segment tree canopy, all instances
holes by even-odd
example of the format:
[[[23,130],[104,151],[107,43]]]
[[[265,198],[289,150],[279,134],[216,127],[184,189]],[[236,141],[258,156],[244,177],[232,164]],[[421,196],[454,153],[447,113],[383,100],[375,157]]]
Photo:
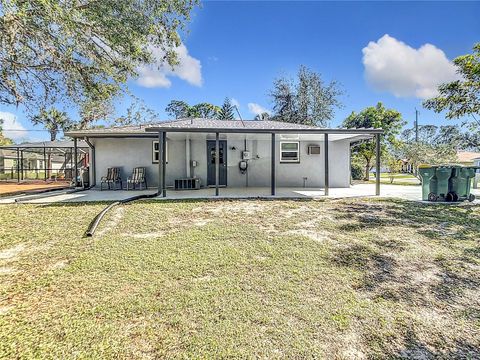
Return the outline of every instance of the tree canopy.
[[[217,118],[223,120],[233,120],[235,119],[234,112],[234,107],[229,98],[225,98],[224,102],[218,113],[218,114]]]
[[[217,106],[209,103],[201,103],[191,106],[184,101],[178,100],[172,100],[167,106],[165,110],[168,116],[172,117],[176,119],[187,118],[217,118],[218,115],[221,109]]]
[[[475,145],[478,141],[478,134],[473,134],[468,131],[463,131],[462,128],[457,125],[446,125],[442,126],[430,125],[419,125],[418,130],[418,141],[425,144],[433,146],[442,145],[447,145],[457,150],[477,150],[476,145]],[[404,143],[411,143],[415,142],[415,129],[405,129],[401,134],[400,141]]]
[[[344,120],[343,127],[350,128],[380,128],[384,130],[384,133],[382,137],[382,151],[385,153],[388,147],[392,147],[396,145],[397,141],[396,137],[400,132],[405,123],[401,115],[397,110],[391,109],[386,109],[380,101],[376,106],[369,107],[357,113],[353,112]],[[362,141],[354,146],[354,151],[357,156],[364,159],[365,169],[365,179],[369,180],[369,173],[372,166],[372,162],[375,156],[375,145],[372,141],[364,142]]]
[[[192,8],[197,4],[197,0],[175,0],[169,1],[147,0],[96,0],[75,1],[47,0],[0,0],[0,103],[17,105],[22,104],[28,109],[46,108],[57,102],[68,102],[82,107],[89,103],[106,101],[121,92],[128,78],[137,76],[136,69],[140,66],[157,62],[152,51],[157,48],[163,56],[160,60],[172,66],[178,63],[175,48],[180,45],[179,31],[184,30]]]
[[[4,120],[0,118],[0,146],[7,145],[9,145],[13,143],[14,142],[10,139],[4,136],[3,131],[3,126]]]
[[[473,47],[473,53],[461,56],[453,60],[454,63],[457,67],[457,71],[460,76],[460,79],[452,82],[443,84],[438,87],[439,95],[424,102],[425,107],[439,113],[445,111],[447,119],[456,119],[466,117],[466,123],[470,126],[470,130],[480,132],[480,42]],[[468,120],[471,116],[471,121]]]
[[[335,115],[335,110],[343,105],[339,99],[343,92],[341,86],[335,81],[326,84],[319,73],[313,71],[304,66],[300,66],[296,79],[289,78],[284,76],[275,79],[270,94],[273,104],[273,120],[309,125],[324,126],[325,128]]]

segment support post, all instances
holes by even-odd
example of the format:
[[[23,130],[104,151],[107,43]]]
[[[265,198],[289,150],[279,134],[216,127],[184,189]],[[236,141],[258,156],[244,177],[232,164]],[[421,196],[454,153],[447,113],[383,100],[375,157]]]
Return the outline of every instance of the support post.
[[[381,154],[380,139],[381,134],[376,132],[375,136],[376,148],[376,196],[380,196],[380,179],[381,159]]]
[[[275,133],[272,133],[271,136],[271,195],[275,197],[276,187],[276,177],[275,166],[276,162],[275,147],[276,149],[275,142]]]
[[[325,176],[324,180],[325,196],[329,196],[329,144],[328,135],[326,132],[324,135],[324,176]]]
[[[77,187],[78,185],[77,179],[78,175],[78,151],[77,142],[77,138],[74,138],[74,186]]]
[[[44,181],[47,181],[47,166],[46,149],[44,145],[43,150],[43,163],[44,167],[43,165],[44,175]]]
[[[166,160],[166,132],[162,132],[162,187],[163,185],[162,193],[162,197],[166,197]]]
[[[161,197],[166,197],[165,171],[166,169],[166,134],[164,131],[160,131],[158,135],[158,152],[159,150],[158,157],[158,185],[158,194],[163,196]]]
[[[90,186],[95,186],[96,184],[96,173],[95,154],[95,148],[93,144],[91,142],[89,138],[85,138],[85,142],[86,142],[90,149],[91,154],[91,158],[89,160],[89,172],[90,177],[92,180],[89,185]]]
[[[189,138],[186,138],[185,141],[185,156],[186,162],[185,164],[186,168],[186,172],[187,178],[191,178],[191,152],[190,148],[191,142]]]
[[[24,178],[24,163],[23,150],[20,151],[20,156],[21,172],[21,179],[23,182]]]
[[[216,132],[215,136],[215,196],[219,196],[219,181],[220,173],[219,175],[220,169],[220,157],[219,134],[220,133]]]
[[[72,181],[74,180],[73,172],[74,166],[74,162],[73,158],[74,158],[73,152],[73,148],[70,148],[70,165]]]
[[[163,193],[163,185],[162,181],[163,177],[162,172],[163,172],[162,159],[162,148],[163,136],[163,132],[159,132],[158,135],[158,186],[157,191],[159,195]]]
[[[17,181],[19,184],[20,180],[20,158],[19,149],[17,146],[17,164],[16,168],[17,172]]]

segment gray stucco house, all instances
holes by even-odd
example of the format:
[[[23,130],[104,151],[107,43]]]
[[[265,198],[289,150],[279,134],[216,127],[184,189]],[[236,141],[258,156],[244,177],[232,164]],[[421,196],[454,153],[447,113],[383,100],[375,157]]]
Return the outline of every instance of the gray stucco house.
[[[101,177],[105,175],[108,167],[120,167],[123,179],[130,175],[134,167],[146,167],[148,185],[158,187],[159,191],[165,193],[167,188],[175,188],[175,180],[190,179],[194,178],[199,180],[202,187],[215,187],[218,195],[218,187],[268,187],[275,195],[275,187],[300,187],[317,188],[350,187],[350,147],[353,142],[380,137],[382,129],[332,129],[266,120],[217,120],[193,118],[162,122],[152,125],[130,126],[73,131],[66,134],[72,138],[85,140],[91,148],[91,183],[99,185]]]

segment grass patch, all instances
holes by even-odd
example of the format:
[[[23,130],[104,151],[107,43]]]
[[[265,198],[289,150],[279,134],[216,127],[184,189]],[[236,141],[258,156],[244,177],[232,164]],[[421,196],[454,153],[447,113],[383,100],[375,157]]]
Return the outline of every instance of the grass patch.
[[[410,185],[416,186],[421,184],[420,180],[418,178],[411,174],[397,173],[399,174],[393,174],[393,183],[391,180],[390,174],[386,173],[381,173],[380,176],[380,181],[382,184],[397,185],[407,186]],[[370,179],[368,183],[375,183],[375,175],[371,175]]]
[[[141,201],[117,207],[105,217],[95,238],[84,238],[83,234],[90,221],[105,204],[37,205],[0,205],[0,358],[216,358],[220,357],[302,358],[306,357],[351,358],[389,357],[480,357],[480,350],[480,248],[478,242],[480,227],[480,207],[470,204],[458,206],[430,205],[394,200],[367,200],[352,199],[320,201]]]

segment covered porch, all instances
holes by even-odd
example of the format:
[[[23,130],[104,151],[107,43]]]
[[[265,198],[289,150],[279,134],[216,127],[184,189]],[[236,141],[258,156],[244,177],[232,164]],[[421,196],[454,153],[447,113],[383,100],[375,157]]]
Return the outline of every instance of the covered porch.
[[[156,133],[158,157],[158,196],[169,198],[201,198],[207,196],[224,197],[247,197],[250,193],[252,197],[263,196],[287,196],[297,197],[307,193],[311,196],[328,196],[334,188],[348,188],[350,184],[350,143],[357,141],[376,141],[376,168],[380,168],[381,156],[380,145],[381,129],[324,129],[320,128],[288,129],[277,130],[257,128],[188,128],[166,126],[146,128],[146,132],[152,135]],[[196,177],[194,166],[198,163],[192,159],[191,139],[201,139],[207,142],[205,162],[209,165],[207,180],[200,190],[182,191],[168,183],[169,171],[172,167],[169,161],[171,151],[166,144],[175,139],[185,141],[185,163],[187,180]],[[306,152],[307,147],[310,156],[310,144],[315,144],[317,155],[311,156],[294,166],[286,164],[282,142],[299,142],[298,152]],[[224,173],[230,165],[226,160],[227,154],[239,148],[244,150],[237,155],[238,166],[243,175],[247,174],[245,184],[239,186],[238,180],[232,185],[231,176]],[[263,181],[249,184],[248,175],[253,164],[262,173]],[[263,151],[261,157],[246,144],[253,139],[262,143]],[[374,186],[371,193],[366,195],[380,195],[380,174],[377,172]],[[340,162],[343,170],[338,172]],[[342,152],[343,160],[337,157]],[[339,186],[339,177],[343,182]],[[295,183],[290,179],[295,176]],[[344,147],[340,150],[339,143]]]

